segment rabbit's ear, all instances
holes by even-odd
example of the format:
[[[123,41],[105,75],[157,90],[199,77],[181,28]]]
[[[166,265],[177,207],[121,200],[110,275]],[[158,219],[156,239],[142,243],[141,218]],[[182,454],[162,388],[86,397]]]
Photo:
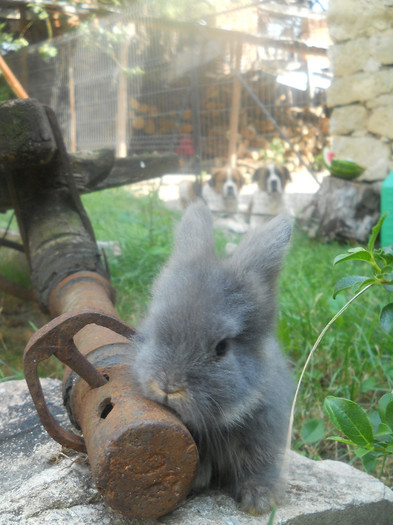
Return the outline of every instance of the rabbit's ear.
[[[242,241],[236,249],[231,259],[231,266],[241,275],[246,274],[251,271],[258,274],[261,279],[272,281],[278,275],[285,249],[290,239],[292,227],[291,219],[286,215],[282,214],[274,218],[266,224],[260,226],[248,234]]]
[[[189,206],[186,210],[178,227],[175,240],[175,244],[173,257],[175,260],[184,259],[189,260],[197,256],[210,257],[215,257],[216,253],[215,248],[212,217],[210,212],[206,205],[201,200]]]

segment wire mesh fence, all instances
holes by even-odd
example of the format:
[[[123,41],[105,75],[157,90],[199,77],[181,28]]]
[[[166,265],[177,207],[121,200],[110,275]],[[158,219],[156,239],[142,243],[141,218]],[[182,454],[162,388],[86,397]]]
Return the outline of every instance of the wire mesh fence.
[[[275,17],[255,6],[232,13],[223,13],[215,18],[221,30],[209,24],[180,22],[154,17],[146,9],[130,10],[121,17],[113,16],[96,23],[73,35],[62,36],[51,42],[57,51],[56,58],[44,58],[36,45],[6,56],[7,62],[22,82],[31,97],[51,106],[56,112],[69,151],[107,147],[115,147],[119,156],[146,153],[176,151],[182,159],[183,170],[193,170],[219,162],[224,163],[231,157],[260,157],[280,130],[301,150],[306,141],[313,141],[316,151],[320,150],[329,132],[323,128],[325,89],[312,83],[315,76],[310,71],[311,54],[307,56],[305,49],[293,44],[309,28],[310,20],[300,17]],[[303,75],[301,83],[279,81],[281,77],[296,68]],[[248,91],[238,85],[239,74],[266,109],[262,111]],[[318,34],[318,24],[314,20],[313,33]],[[323,49],[314,54],[322,59]]]

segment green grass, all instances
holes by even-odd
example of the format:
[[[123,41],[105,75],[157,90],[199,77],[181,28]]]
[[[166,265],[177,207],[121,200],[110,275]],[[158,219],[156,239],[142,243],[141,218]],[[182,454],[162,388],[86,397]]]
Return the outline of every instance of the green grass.
[[[121,248],[121,254],[117,257],[108,257],[112,283],[116,290],[117,299],[116,304],[119,314],[126,322],[135,325],[144,313],[149,299],[148,291],[154,277],[170,253],[174,226],[178,218],[177,214],[168,212],[153,192],[149,197],[137,198],[129,191],[125,189],[114,189],[83,196],[83,203],[92,223],[98,240],[118,242]]]
[[[353,456],[344,445],[325,440],[308,443],[303,440],[300,433],[303,426],[310,420],[323,420],[325,425],[325,436],[337,434],[322,412],[323,399],[328,395],[350,398],[358,402],[368,411],[375,410],[378,399],[393,388],[393,338],[383,332],[379,324],[379,315],[382,305],[392,300],[391,294],[383,289],[372,288],[348,309],[329,330],[315,353],[304,379],[298,402],[294,434],[294,447],[312,457],[341,459]],[[281,278],[280,311],[278,333],[283,347],[293,364],[297,378],[316,339],[324,327],[351,295],[340,294],[335,301],[331,298],[334,286],[344,275],[361,274],[367,275],[367,264],[348,262],[333,267],[332,262],[335,256],[345,251],[347,247],[334,243],[326,244],[308,238],[300,232],[295,232]]]
[[[362,404],[368,411],[374,409],[380,396],[393,389],[393,339],[382,331],[379,325],[379,312],[384,303],[392,299],[384,289],[371,289],[349,308],[328,332],[314,356],[301,388],[295,421],[294,448],[314,458],[330,458],[354,460],[346,446],[324,439],[304,440],[301,431],[310,420],[323,420],[325,427],[324,437],[335,433],[322,411],[323,400],[328,395],[348,397]],[[122,251],[119,256],[108,255],[111,278],[117,294],[116,306],[121,317],[134,326],[138,325],[147,308],[152,281],[171,252],[174,227],[180,217],[180,213],[167,210],[154,194],[147,197],[135,197],[128,188],[119,188],[83,196],[83,203],[90,218],[98,240],[119,242]],[[278,335],[283,348],[293,365],[294,374],[297,378],[311,348],[324,326],[341,307],[350,295],[341,294],[334,302],[332,295],[335,284],[342,276],[367,272],[367,266],[362,267],[362,263],[344,263],[333,267],[332,262],[336,255],[345,251],[349,247],[333,243],[329,244],[310,239],[303,232],[295,231],[283,269],[280,282],[280,311],[278,323]],[[0,273],[24,285],[29,282],[26,264],[10,264],[8,250],[0,250]],[[0,381],[12,377],[21,377],[20,368],[11,360],[9,344],[5,359],[0,362]],[[216,238],[219,251],[223,252],[227,238],[218,232]],[[55,366],[46,370],[47,374],[59,375],[59,368]],[[0,225],[5,225],[9,215],[0,216]],[[0,340],[0,357],[4,355]]]

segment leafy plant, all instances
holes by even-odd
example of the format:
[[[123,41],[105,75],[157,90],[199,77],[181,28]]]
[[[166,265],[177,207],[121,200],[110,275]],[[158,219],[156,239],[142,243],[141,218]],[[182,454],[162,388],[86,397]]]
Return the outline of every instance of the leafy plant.
[[[0,23],[0,48],[1,48],[7,51],[10,50],[18,51],[20,49],[28,45],[27,40],[22,37],[16,37],[11,33],[9,33],[3,29],[7,28],[5,23]]]
[[[324,409],[333,424],[346,438],[337,437],[329,438],[356,447],[355,453],[362,461],[367,471],[374,471],[376,467],[376,460],[382,456],[385,460],[388,455],[393,454],[393,393],[388,393],[381,398],[378,405],[378,412],[370,416],[356,403],[348,399],[330,396],[325,399]],[[393,247],[381,248],[375,248],[375,243],[387,214],[384,214],[374,227],[368,243],[367,248],[350,248],[347,253],[336,256],[334,260],[334,265],[347,261],[359,261],[367,263],[372,269],[372,276],[352,275],[342,278],[337,284],[334,290],[334,299],[342,291],[352,289],[354,294],[333,317],[321,332],[309,354],[302,370],[293,401],[288,438],[289,445],[297,398],[304,375],[313,355],[327,331],[331,326],[358,297],[371,287],[377,285],[393,293]],[[324,428],[320,420],[314,419],[306,422],[301,429],[301,437],[307,444],[323,438]],[[391,333],[393,329],[393,302],[389,302],[381,309],[380,320],[381,326],[386,333]],[[383,462],[381,474],[384,466]]]
[[[352,400],[330,396],[325,399],[324,408],[334,426],[347,438],[345,439],[337,436],[329,438],[349,445],[355,448],[355,453],[361,460],[366,470],[373,473],[376,469],[376,460],[393,454],[393,393],[383,395],[378,403],[378,412],[374,413],[372,421],[363,408]],[[375,243],[387,213],[385,213],[374,228],[366,249],[358,247],[350,249],[347,253],[338,255],[334,260],[334,264],[350,260],[365,262],[373,269],[372,277],[355,275],[345,277],[338,282],[334,291],[334,297],[343,290],[352,289],[356,296],[372,286],[377,285],[383,286],[388,292],[393,292],[393,247],[374,249]],[[393,329],[393,302],[389,302],[381,308],[380,319],[381,327],[387,333],[391,333]],[[381,470],[382,475],[385,462],[383,462]]]
[[[119,61],[118,56],[119,50],[119,46],[129,43],[134,37],[135,30],[132,21],[128,24],[123,23],[109,27],[102,25],[98,21],[94,24],[87,22],[80,24],[79,32],[83,37],[84,44],[91,47],[95,47],[109,56],[119,67],[122,72],[129,77],[144,75],[145,71],[140,66],[128,67]]]
[[[378,412],[374,412],[369,416],[363,408],[353,401],[348,399],[329,396],[325,399],[324,408],[330,419],[334,425],[346,438],[337,436],[329,437],[328,439],[344,443],[355,448],[354,452],[361,460],[367,472],[375,472],[378,458],[384,458],[381,469],[380,476],[382,476],[386,458],[393,453],[393,393],[388,393],[381,397],[378,403]]]
[[[385,248],[374,249],[374,245],[387,214],[386,212],[374,227],[368,245],[367,249],[359,247],[349,249],[347,253],[338,255],[335,259],[333,264],[337,264],[344,261],[353,260],[364,262],[370,265],[374,273],[372,277],[366,276],[353,275],[345,277],[338,282],[334,291],[333,297],[336,297],[338,293],[351,288],[355,294],[366,288],[376,285],[382,285],[388,292],[393,292],[393,245]],[[381,311],[380,318],[381,326],[386,333],[392,332],[393,328],[393,301],[383,307]]]

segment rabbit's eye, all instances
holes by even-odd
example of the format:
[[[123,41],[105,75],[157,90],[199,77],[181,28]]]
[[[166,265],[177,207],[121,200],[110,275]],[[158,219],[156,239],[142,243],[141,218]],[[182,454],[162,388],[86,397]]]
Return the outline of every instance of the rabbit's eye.
[[[229,346],[228,340],[227,339],[223,339],[217,343],[214,350],[217,357],[221,357],[225,355],[227,353]]]

